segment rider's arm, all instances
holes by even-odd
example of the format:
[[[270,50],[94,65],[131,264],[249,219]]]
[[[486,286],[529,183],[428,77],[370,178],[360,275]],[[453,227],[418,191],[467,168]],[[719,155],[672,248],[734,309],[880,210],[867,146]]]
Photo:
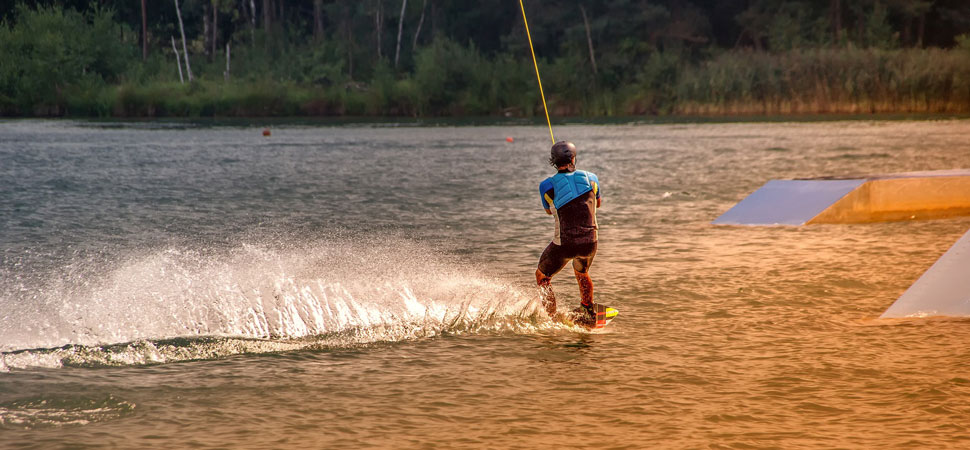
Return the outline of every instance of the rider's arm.
[[[551,179],[547,179],[540,183],[539,192],[541,204],[543,208],[547,214],[551,215],[552,213],[551,209],[553,205],[552,187],[552,183]]]
[[[596,198],[596,208],[600,208],[602,203],[601,194],[599,183],[598,179],[595,174],[590,174],[591,179],[593,186],[594,193]]]

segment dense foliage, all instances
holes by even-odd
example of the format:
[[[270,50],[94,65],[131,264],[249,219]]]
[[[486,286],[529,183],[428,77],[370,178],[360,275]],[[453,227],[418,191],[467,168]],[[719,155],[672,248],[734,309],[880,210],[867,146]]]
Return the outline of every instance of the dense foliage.
[[[16,5],[0,4],[0,113],[15,115],[207,116],[212,115],[525,115],[542,114],[518,0],[143,0],[42,0]],[[551,111],[557,115],[847,113],[872,112],[970,112],[970,4],[962,0],[528,0],[526,7]],[[184,45],[178,15],[184,21]],[[186,48],[189,65],[180,56]]]

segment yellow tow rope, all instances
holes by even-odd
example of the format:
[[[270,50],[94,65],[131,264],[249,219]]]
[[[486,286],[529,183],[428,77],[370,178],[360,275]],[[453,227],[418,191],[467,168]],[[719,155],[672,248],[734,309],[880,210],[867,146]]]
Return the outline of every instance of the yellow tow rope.
[[[545,99],[537,62],[527,21],[523,0],[519,0],[520,6],[522,11],[523,19],[531,53],[535,68],[539,88],[544,110],[548,125],[551,139],[554,145],[556,141],[554,137],[548,110]]]

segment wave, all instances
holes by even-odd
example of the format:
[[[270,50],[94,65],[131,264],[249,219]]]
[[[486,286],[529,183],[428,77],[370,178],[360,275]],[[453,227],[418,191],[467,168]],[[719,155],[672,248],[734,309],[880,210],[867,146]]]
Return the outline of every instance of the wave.
[[[0,402],[0,430],[7,429],[30,429],[76,425],[84,425],[94,422],[105,422],[131,415],[135,409],[135,405],[129,402],[118,399],[110,395],[101,397],[41,395],[33,397],[4,402]]]
[[[541,314],[536,292],[481,275],[467,262],[452,260],[417,244],[393,240],[393,248],[378,238],[348,242],[321,242],[289,247],[247,244],[226,250],[166,248],[128,257],[118,262],[76,261],[38,286],[3,284],[0,305],[7,312],[0,326],[0,372],[11,368],[148,364],[310,348],[354,346],[379,341],[398,341],[435,336],[445,333],[520,332],[557,326]]]

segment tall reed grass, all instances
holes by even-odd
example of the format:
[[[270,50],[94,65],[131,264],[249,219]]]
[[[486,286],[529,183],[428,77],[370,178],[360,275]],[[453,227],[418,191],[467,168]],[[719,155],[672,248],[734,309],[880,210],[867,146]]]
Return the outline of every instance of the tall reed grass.
[[[930,49],[801,49],[777,54],[742,50],[721,53],[696,63],[681,55],[657,53],[626,82],[610,85],[585,72],[580,61],[565,58],[543,63],[549,110],[556,116],[861,114],[884,113],[970,113],[970,50],[961,47],[952,50]],[[64,88],[59,102],[26,110],[0,95],[0,113],[44,115],[142,117],[319,116],[459,116],[482,115],[530,116],[543,114],[531,64],[504,54],[484,56],[472,48],[445,41],[419,50],[413,72],[397,73],[386,65],[378,65],[368,82],[341,80],[326,83],[269,77],[239,76],[227,81],[213,68],[192,83],[181,84],[168,76],[128,77],[119,84],[78,82]]]
[[[970,113],[970,52],[961,50],[917,49],[888,50],[847,48],[842,49],[794,50],[786,53],[772,54],[749,51],[739,51],[724,53],[685,71],[674,88],[676,100],[674,112],[680,114],[800,114],[937,113]]]

